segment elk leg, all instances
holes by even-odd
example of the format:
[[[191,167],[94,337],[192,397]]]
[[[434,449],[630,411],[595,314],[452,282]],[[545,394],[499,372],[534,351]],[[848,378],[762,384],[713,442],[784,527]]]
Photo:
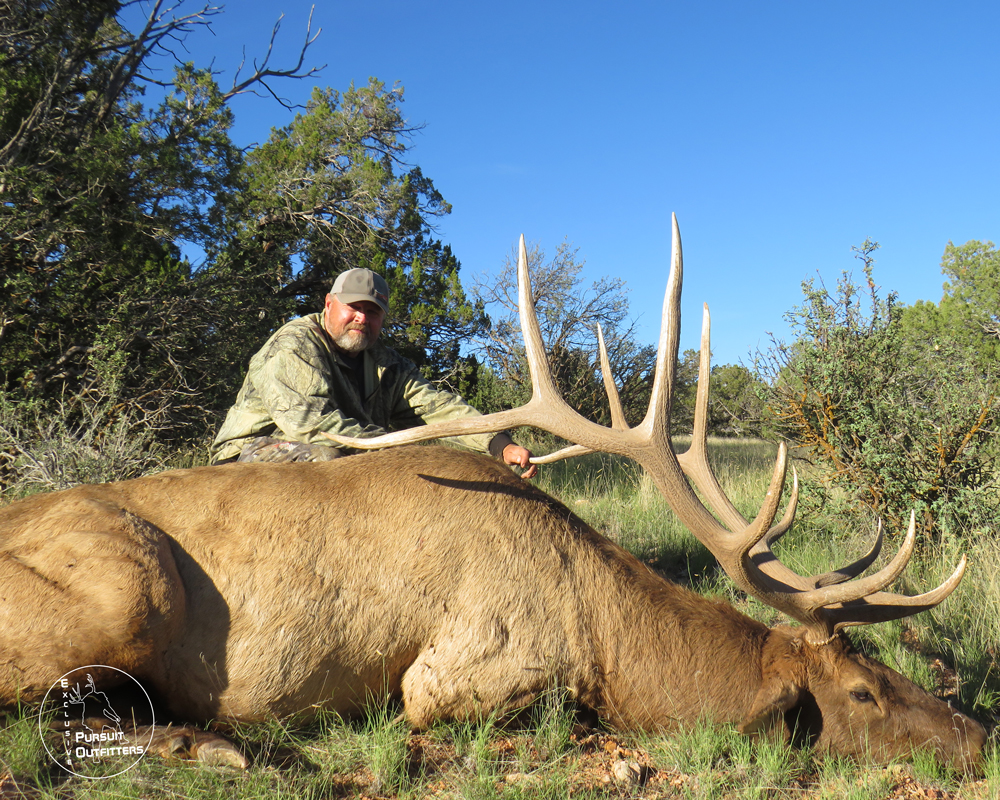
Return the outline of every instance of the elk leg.
[[[0,705],[40,700],[58,678],[74,668],[86,665],[103,665],[121,670],[141,681],[162,682],[156,660],[183,625],[185,596],[165,534],[148,522],[107,502],[73,499],[34,519],[31,527],[12,526],[4,530],[4,549],[0,553]]]
[[[447,624],[434,643],[425,648],[403,675],[402,682],[405,717],[415,729],[424,729],[437,719],[465,720],[481,718],[497,711],[524,707],[553,683],[553,674],[536,655],[512,646],[505,628],[494,618],[468,624],[456,619],[451,624]]]

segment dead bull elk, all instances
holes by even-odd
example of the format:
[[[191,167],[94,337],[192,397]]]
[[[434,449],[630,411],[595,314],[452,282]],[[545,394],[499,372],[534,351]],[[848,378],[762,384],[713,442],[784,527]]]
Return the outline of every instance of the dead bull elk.
[[[927,745],[958,766],[976,764],[987,737],[982,727],[888,668],[853,652],[840,627],[909,615],[936,605],[958,585],[965,561],[941,587],[912,599],[880,591],[900,573],[914,548],[912,525],[900,552],[882,571],[849,583],[874,561],[879,547],[851,567],[820,577],[802,578],[780,565],[769,546],[790,525],[791,511],[775,525],[786,461],[780,452],[771,488],[758,518],[748,524],[725,498],[706,462],[704,417],[707,384],[699,388],[700,416],[692,449],[677,461],[668,440],[670,400],[677,345],[681,260],[675,222],[674,254],[650,413],[639,428],[627,429],[610,386],[615,423],[610,431],[578,418],[556,394],[546,368],[522,262],[521,301],[536,394],[525,408],[477,420],[486,429],[533,423],[589,448],[631,455],[648,470],[681,519],[710,549],[742,588],[805,624],[772,628],[661,579],[621,548],[598,534],[554,500],[487,457],[436,447],[390,449],[324,463],[256,464],[200,468],[34,496],[0,509],[0,705],[40,699],[58,677],[83,665],[102,664],[127,672],[156,694],[168,713],[191,721],[218,718],[260,720],[324,706],[349,714],[374,693],[401,695],[408,720],[417,727],[522,704],[556,684],[619,728],[665,728],[704,717],[739,723],[744,731],[789,731],[794,718],[821,748],[888,759]],[[686,471],[727,527],[702,505],[682,475]]]

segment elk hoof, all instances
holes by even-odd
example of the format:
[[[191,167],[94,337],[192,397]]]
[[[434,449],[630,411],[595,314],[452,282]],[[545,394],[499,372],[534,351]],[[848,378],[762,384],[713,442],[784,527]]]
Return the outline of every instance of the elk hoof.
[[[149,749],[167,759],[195,760],[199,762],[216,766],[230,766],[239,769],[247,769],[250,765],[250,761],[232,741],[218,734],[188,726],[175,727],[168,726],[156,729]]]
[[[215,766],[228,766],[243,770],[247,769],[250,765],[250,761],[234,743],[222,737],[218,737],[207,741],[199,741],[196,745],[194,751],[198,761]]]

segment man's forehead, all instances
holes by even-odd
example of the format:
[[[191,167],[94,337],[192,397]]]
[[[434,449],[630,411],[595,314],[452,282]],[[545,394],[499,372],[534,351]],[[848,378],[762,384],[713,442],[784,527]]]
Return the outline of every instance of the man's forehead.
[[[344,303],[338,299],[335,295],[331,295],[336,302],[354,309],[361,310],[375,310],[382,312],[382,308],[375,302],[368,300],[359,300],[348,303]]]

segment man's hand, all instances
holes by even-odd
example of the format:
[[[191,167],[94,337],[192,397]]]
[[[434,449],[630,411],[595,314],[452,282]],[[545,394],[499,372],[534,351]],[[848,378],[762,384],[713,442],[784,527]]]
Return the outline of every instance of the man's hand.
[[[535,477],[538,471],[537,465],[531,464],[529,460],[533,454],[527,449],[515,444],[510,444],[505,447],[503,451],[503,459],[506,464],[513,466],[518,466],[526,470],[520,475],[524,479],[529,479]]]

